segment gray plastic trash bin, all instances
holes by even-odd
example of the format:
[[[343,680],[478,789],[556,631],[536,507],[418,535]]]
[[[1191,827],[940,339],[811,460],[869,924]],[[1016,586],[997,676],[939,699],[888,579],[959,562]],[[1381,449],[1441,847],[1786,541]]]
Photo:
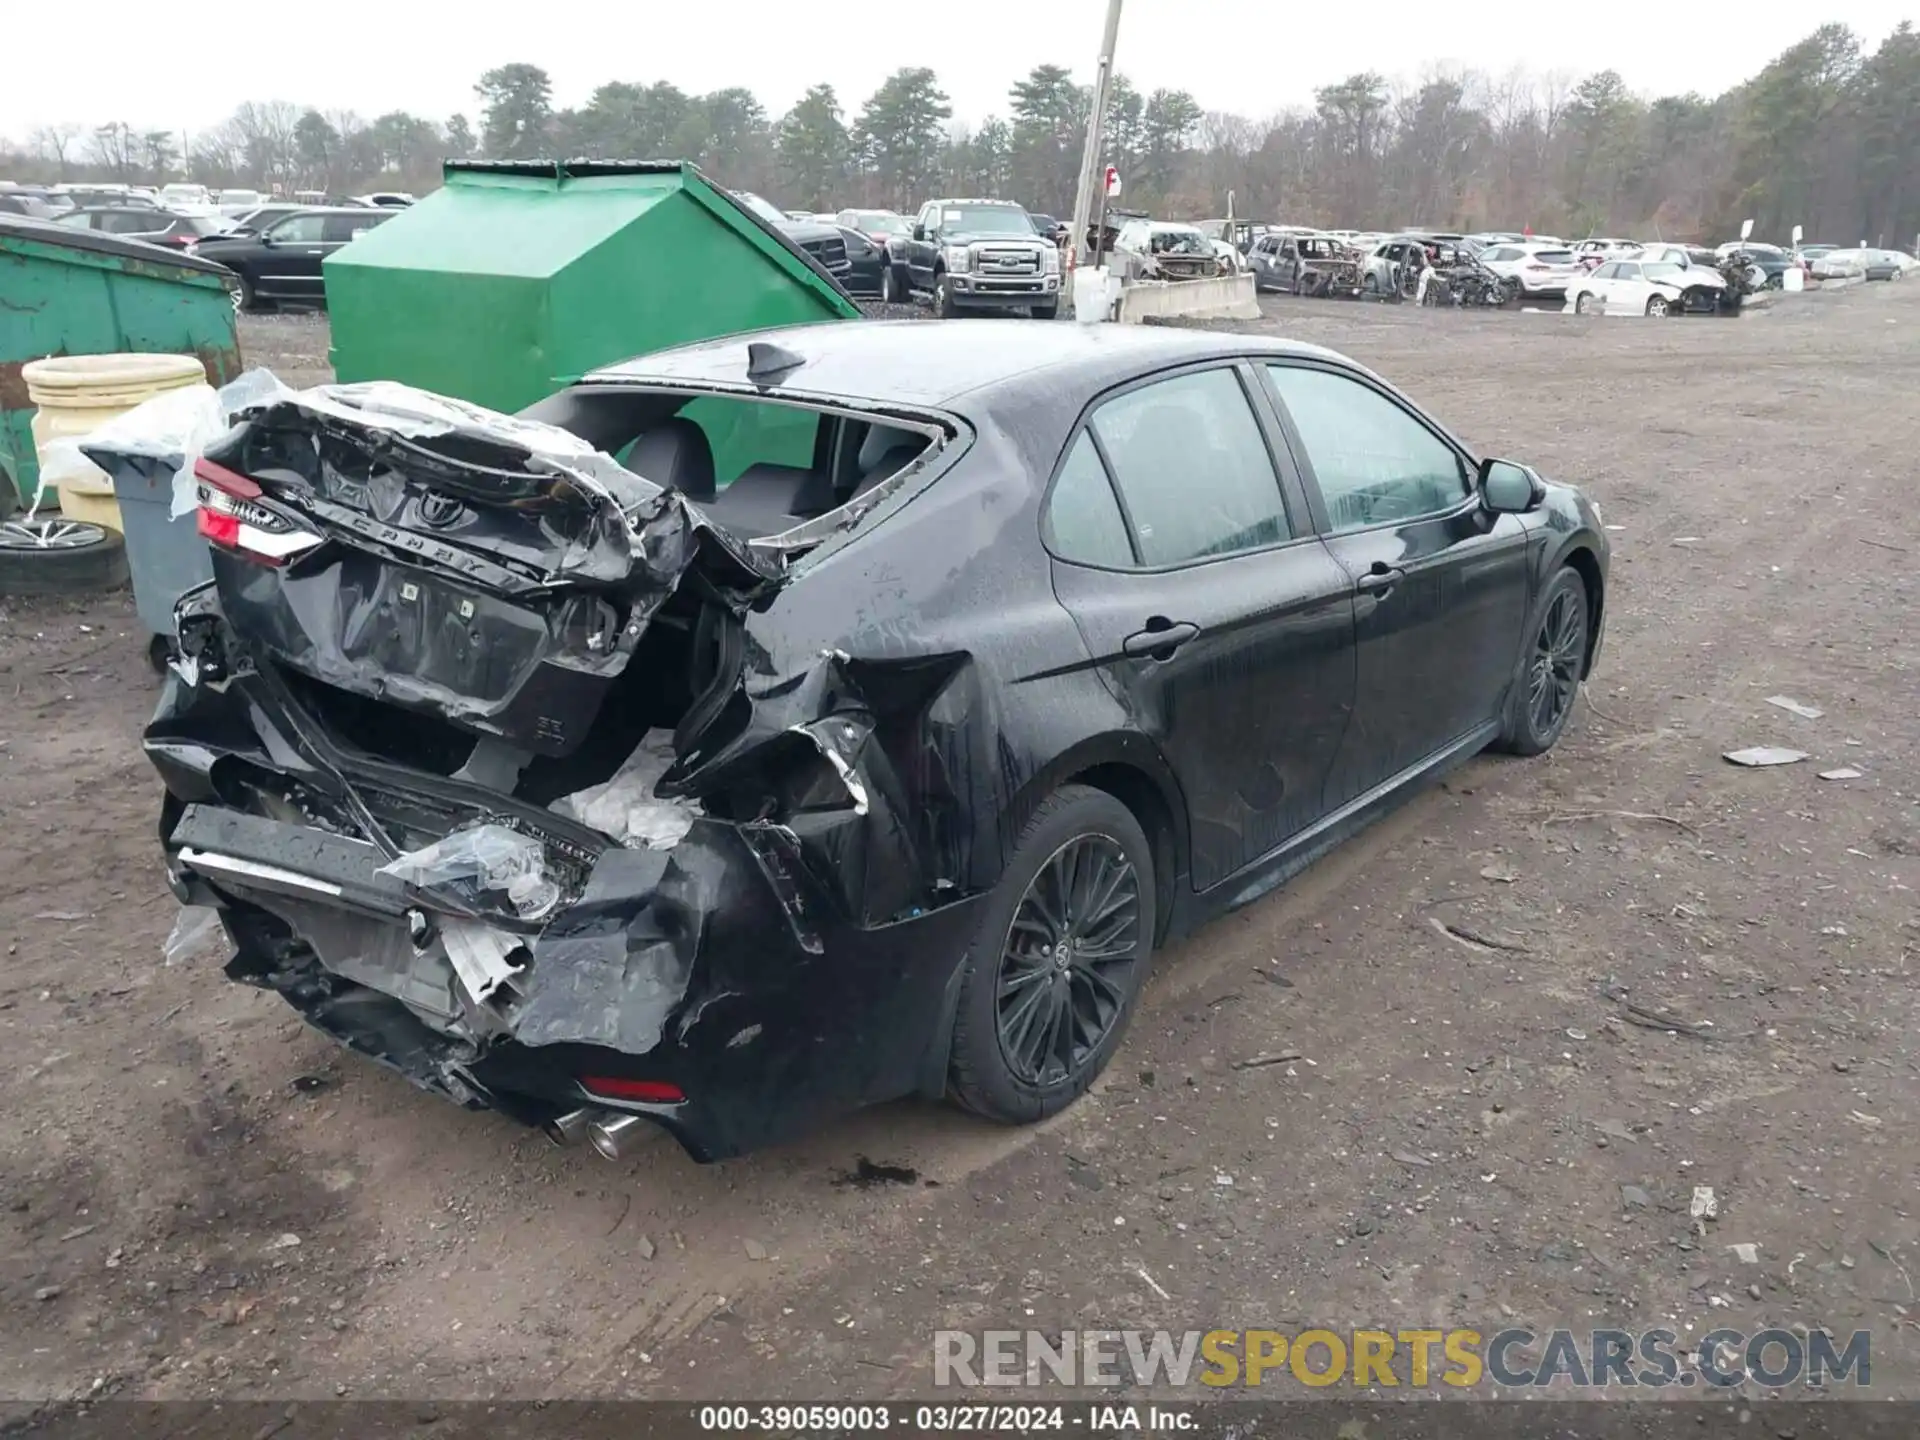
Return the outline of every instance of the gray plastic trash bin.
[[[208,543],[200,536],[193,513],[170,519],[173,478],[182,461],[180,456],[154,457],[103,451],[84,452],[111,475],[123,523],[126,552],[138,616],[150,635],[149,656],[157,671],[164,668],[168,639],[172,636],[174,604],[185,591],[213,580]]]

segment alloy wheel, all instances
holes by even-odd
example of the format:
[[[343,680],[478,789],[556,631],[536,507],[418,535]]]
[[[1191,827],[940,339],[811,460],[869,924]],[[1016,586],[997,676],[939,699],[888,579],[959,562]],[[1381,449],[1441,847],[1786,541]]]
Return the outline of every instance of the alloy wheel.
[[[1538,632],[1534,657],[1529,673],[1528,714],[1535,736],[1550,737],[1567,716],[1577,690],[1585,639],[1584,602],[1573,589],[1564,589],[1553,596]]]
[[[1140,876],[1120,843],[1108,835],[1080,835],[1053,853],[1030,882],[1015,911],[1003,947],[996,988],[996,1027],[1002,1053],[1011,1072],[1026,1085],[1047,1086],[1077,1075],[1110,1034],[1133,990],[1132,968],[1140,962]]]
[[[16,519],[0,524],[0,549],[31,551],[78,549],[102,543],[106,538],[106,532],[101,526],[54,517]]]

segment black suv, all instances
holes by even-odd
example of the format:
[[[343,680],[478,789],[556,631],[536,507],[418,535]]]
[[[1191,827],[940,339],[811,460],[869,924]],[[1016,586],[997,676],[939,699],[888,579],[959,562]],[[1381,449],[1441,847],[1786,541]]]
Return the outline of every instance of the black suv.
[[[322,262],[360,233],[389,219],[399,211],[366,207],[318,207],[299,210],[268,223],[257,231],[209,238],[199,245],[196,253],[231,270],[238,280],[233,296],[236,309],[251,310],[278,303],[325,305]]]

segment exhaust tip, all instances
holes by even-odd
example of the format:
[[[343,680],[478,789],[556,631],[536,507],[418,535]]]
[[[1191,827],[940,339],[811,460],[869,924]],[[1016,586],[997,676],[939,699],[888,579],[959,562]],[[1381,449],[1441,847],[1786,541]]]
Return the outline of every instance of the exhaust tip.
[[[631,1153],[642,1136],[651,1128],[648,1120],[641,1116],[608,1114],[603,1112],[588,1124],[586,1131],[588,1141],[596,1152],[608,1160],[617,1160]]]
[[[552,1117],[542,1124],[541,1129],[552,1144],[561,1147],[569,1146],[584,1138],[597,1112],[588,1108],[581,1108]]]

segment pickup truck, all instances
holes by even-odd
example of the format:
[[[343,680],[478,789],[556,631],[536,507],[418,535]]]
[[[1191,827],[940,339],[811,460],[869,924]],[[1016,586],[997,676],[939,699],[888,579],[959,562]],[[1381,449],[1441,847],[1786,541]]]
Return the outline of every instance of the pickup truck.
[[[1034,318],[1051,319],[1057,316],[1061,284],[1061,253],[1052,240],[1039,234],[1027,212],[1015,203],[982,199],[944,199],[928,202],[919,213],[904,246],[908,284],[912,292],[930,294],[937,313],[948,319],[966,310],[1027,309]]]

